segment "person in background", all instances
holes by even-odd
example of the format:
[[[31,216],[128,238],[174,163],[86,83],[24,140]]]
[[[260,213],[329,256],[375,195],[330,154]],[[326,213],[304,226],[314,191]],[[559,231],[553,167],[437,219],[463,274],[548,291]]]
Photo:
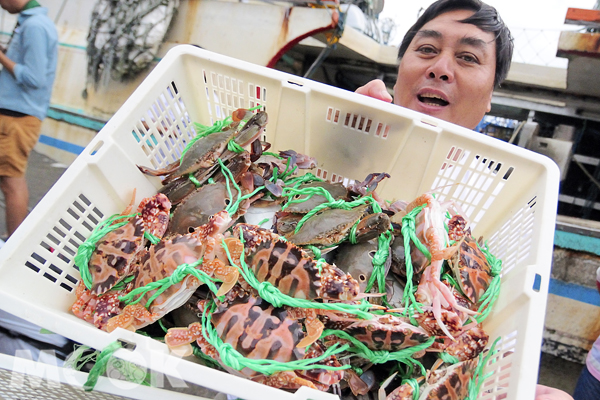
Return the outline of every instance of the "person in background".
[[[408,31],[399,47],[399,65],[397,79],[393,91],[394,97],[390,96],[383,80],[374,80],[357,89],[356,93],[362,94],[404,107],[471,129],[475,128],[486,113],[490,111],[493,90],[499,86],[507,76],[511,63],[513,48],[513,39],[509,30],[502,20],[496,9],[478,0],[439,0],[428,7]],[[571,396],[560,390],[538,385],[535,400],[571,400]]]
[[[47,15],[47,10],[34,0],[0,0],[0,7],[12,14],[18,14],[17,23],[6,49],[0,49],[0,64],[4,67],[0,71],[0,189],[4,194],[6,210],[7,234],[9,237],[27,216],[29,196],[25,175],[29,155],[40,135],[41,124],[47,112],[54,80],[58,55],[58,35],[54,25]],[[48,361],[52,358],[39,350],[52,350],[63,359],[68,351],[70,342],[62,336],[51,334],[42,334],[39,327],[10,314],[0,311],[0,352],[15,356],[20,351],[28,352],[36,359]]]
[[[586,358],[586,362],[579,377],[573,396],[575,400],[600,399],[600,335],[593,345]],[[596,272],[596,285],[599,292],[600,292],[600,268],[598,268]]]
[[[4,67],[0,71],[0,189],[5,196],[7,237],[11,235],[27,216],[29,196],[25,175],[29,155],[40,135],[42,121],[46,116],[54,80],[58,55],[58,36],[55,26],[47,15],[47,10],[34,0],[0,0],[0,7],[12,14],[19,13],[16,26],[10,39],[5,53],[0,50],[0,64]]]

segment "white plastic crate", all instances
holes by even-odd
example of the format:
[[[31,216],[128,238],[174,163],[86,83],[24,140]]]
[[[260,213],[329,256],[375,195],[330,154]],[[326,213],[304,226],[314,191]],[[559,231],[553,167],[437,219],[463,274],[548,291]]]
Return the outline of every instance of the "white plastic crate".
[[[291,394],[173,357],[162,343],[121,329],[108,335],[69,313],[79,275],[72,261],[77,249],[97,223],[128,205],[133,188],[137,189],[136,202],[155,193],[161,180],[140,174],[135,164],[158,167],[175,161],[194,132],[193,121],[208,125],[229,115],[236,108],[263,105],[269,117],[265,136],[275,150],[292,149],[318,158],[317,176],[334,181],[362,180],[370,172],[389,172],[392,178],[384,180],[377,189],[384,198],[410,200],[431,189],[440,188],[441,199],[456,199],[474,224],[474,236],[487,238],[491,251],[503,261],[502,290],[494,310],[484,325],[492,341],[500,336],[499,351],[486,368],[494,373],[484,384],[480,399],[526,399],[534,397],[550,273],[560,171],[549,158],[416,112],[302,78],[184,45],[171,50],[64,174],[0,251],[0,308],[23,317],[40,326],[100,350],[118,338],[136,344],[135,351],[119,350],[115,355],[197,384],[247,399],[331,399],[335,396],[305,388]]]
[[[168,391],[151,387],[137,385],[127,382],[101,376],[92,392],[84,391],[83,387],[89,374],[55,365],[46,364],[28,359],[15,357],[0,353],[0,398],[4,399],[27,400],[51,399],[88,400],[123,400],[127,399],[146,400],[152,400],[164,398],[171,400],[208,400],[208,399],[172,391]]]

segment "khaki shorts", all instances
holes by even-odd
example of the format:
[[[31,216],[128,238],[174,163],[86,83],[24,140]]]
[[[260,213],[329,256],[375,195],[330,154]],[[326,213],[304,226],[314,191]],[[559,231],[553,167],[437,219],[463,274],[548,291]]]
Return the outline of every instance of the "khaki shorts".
[[[0,176],[15,177],[23,177],[25,174],[29,154],[38,140],[40,135],[42,122],[37,118],[32,116],[14,117],[4,115],[0,115]]]

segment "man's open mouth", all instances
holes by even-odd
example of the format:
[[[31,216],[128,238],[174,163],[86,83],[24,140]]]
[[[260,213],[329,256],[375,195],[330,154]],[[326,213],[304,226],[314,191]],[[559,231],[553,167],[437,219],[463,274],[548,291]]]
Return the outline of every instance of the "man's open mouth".
[[[444,99],[440,96],[433,94],[423,94],[417,96],[419,101],[424,103],[428,105],[439,106],[446,106],[450,103],[448,101]]]

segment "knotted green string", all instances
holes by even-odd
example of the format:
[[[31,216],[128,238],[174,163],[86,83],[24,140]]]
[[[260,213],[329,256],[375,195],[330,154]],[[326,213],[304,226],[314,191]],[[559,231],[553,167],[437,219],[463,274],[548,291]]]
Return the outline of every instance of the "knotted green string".
[[[74,258],[74,263],[79,269],[81,277],[87,289],[91,290],[93,281],[88,265],[93,252],[95,251],[97,242],[107,234],[127,224],[131,218],[139,214],[137,214],[123,215],[115,214],[98,224],[93,230],[91,234],[78,248],[77,253]],[[124,221],[116,223],[114,222],[121,219],[127,219]]]
[[[231,116],[227,116],[224,120],[219,120],[215,122],[212,126],[206,126],[196,122],[193,123],[197,133],[195,137],[191,139],[182,152],[180,159],[182,159],[187,152],[196,142],[202,138],[214,133],[222,132],[225,127],[229,125],[233,122]]]
[[[264,152],[261,154],[265,155],[269,155],[279,159],[282,159],[285,158],[276,153],[270,152]]]
[[[211,291],[216,294],[218,289],[214,283],[218,281],[218,280],[209,276],[203,271],[195,268],[202,263],[202,259],[201,259],[191,264],[184,263],[178,266],[170,276],[135,289],[126,295],[119,297],[119,300],[127,304],[137,304],[143,297],[147,293],[153,290],[157,290],[146,303],[144,307],[149,308],[152,302],[161,294],[170,287],[180,282],[189,275],[195,276],[198,280],[204,284],[206,284]],[[136,300],[135,297],[139,295]]]
[[[234,215],[237,211],[241,202],[257,194],[260,190],[264,189],[264,186],[258,187],[252,192],[246,195],[242,196],[241,194],[242,192],[238,184],[236,183],[232,173],[224,164],[221,159],[217,159],[218,162],[221,168],[226,181],[225,185],[231,202],[225,209],[230,215]],[[233,195],[231,189],[231,185],[237,190],[238,196],[237,200],[233,202]]]
[[[308,200],[314,195],[320,195],[326,198],[327,201],[315,207],[301,218],[296,227],[294,233],[298,233],[299,231],[306,221],[320,211],[326,208],[335,208],[349,210],[371,202],[374,214],[375,213],[381,212],[381,208],[377,202],[370,196],[365,196],[349,202],[342,199],[336,201],[333,197],[324,187],[310,187],[299,189],[292,187],[287,187],[283,189],[283,196],[292,197],[296,195],[309,195],[305,198],[297,199],[288,201],[282,208],[283,211],[290,204],[303,202]]]
[[[84,384],[83,387],[85,391],[92,391],[96,384],[100,376],[105,373],[109,361],[115,352],[122,347],[119,341],[115,341],[107,346],[101,353],[97,356],[95,364],[88,374],[88,378]]]
[[[271,375],[277,372],[293,370],[308,370],[317,368],[334,371],[349,369],[351,365],[343,365],[339,367],[317,364],[321,361],[347,350],[349,346],[347,345],[341,346],[335,345],[329,348],[320,356],[313,358],[282,362],[266,359],[249,359],[240,354],[231,344],[223,342],[219,336],[217,331],[209,320],[216,307],[213,301],[212,304],[206,306],[203,311],[202,316],[202,333],[204,337],[216,350],[219,354],[222,363],[234,369],[239,371],[244,368],[248,368],[265,375]]]
[[[130,275],[120,281],[111,288],[110,291],[117,291],[125,289],[128,283],[129,283],[135,279],[135,275]],[[109,294],[109,291],[105,292]],[[104,294],[100,295],[101,296]]]
[[[427,373],[423,365],[418,361],[411,357],[415,353],[426,349],[432,345],[435,341],[435,337],[431,337],[428,341],[418,345],[392,352],[384,350],[371,350],[363,343],[345,331],[327,329],[322,332],[321,338],[331,335],[334,335],[351,342],[353,346],[348,348],[348,351],[358,356],[366,359],[375,364],[382,364],[390,361],[394,361],[409,365],[415,365],[419,367],[423,375]]]
[[[322,182],[325,181],[311,173],[307,173],[303,175],[293,178],[291,178],[286,181],[286,185],[293,187],[297,189],[298,187],[304,183],[307,183],[315,181]],[[285,207],[285,205],[282,209],[282,211]]]
[[[243,151],[247,151],[245,149],[235,142],[235,139],[232,139],[228,141],[227,146],[228,150],[239,154],[245,152]]]
[[[402,225],[401,230],[404,241],[405,261],[407,281],[403,295],[403,300],[405,307],[404,316],[408,310],[416,309],[420,313],[424,312],[421,307],[423,305],[416,301],[415,294],[416,289],[413,283],[413,274],[414,274],[411,257],[410,244],[411,240],[430,260],[431,256],[428,250],[419,240],[416,235],[416,216],[427,206],[424,203],[423,205],[416,207],[410,212],[402,218]]]
[[[144,232],[144,237],[154,245],[158,244],[159,243],[161,239],[147,231]]]
[[[448,364],[455,364],[461,361],[456,357],[449,354],[445,352],[443,352],[439,354],[440,359],[445,363]]]
[[[332,310],[356,315],[362,319],[370,319],[374,316],[367,311],[371,306],[367,303],[356,304],[336,303],[319,303],[303,299],[294,298],[284,294],[277,288],[268,281],[260,282],[249,268],[245,262],[245,255],[242,250],[239,262],[242,268],[238,268],[242,276],[258,293],[261,298],[276,307],[281,307],[285,305],[296,308],[315,309]],[[223,247],[228,257],[230,264],[237,266],[232,257],[223,239]],[[240,231],[240,241],[244,243],[243,235]]]
[[[182,158],[192,145],[200,139],[214,133],[220,132],[234,121],[230,115],[224,119],[216,121],[212,126],[208,126],[195,122],[193,123],[197,134],[187,145],[184,149],[181,155],[180,159],[184,159]],[[228,142],[228,150],[233,152],[240,153],[244,151],[237,143],[233,142],[233,139]],[[261,105],[248,109],[248,111],[253,111],[261,108],[264,106]],[[244,121],[240,121],[240,129]]]
[[[465,400],[476,400],[484,381],[494,374],[494,371],[490,371],[485,376],[481,376],[482,371],[492,355],[496,353],[495,347],[500,339],[499,336],[494,342],[487,353],[485,357],[480,352],[478,363],[475,372],[468,385],[468,394]]]
[[[191,172],[188,176],[188,178],[196,187],[197,188],[201,186],[202,185],[200,181],[197,179],[195,177]]]
[[[411,387],[413,391],[413,395],[412,396],[413,400],[418,400],[420,393],[420,388],[419,384],[417,380],[412,378],[407,378],[409,379],[404,379],[401,384],[403,384],[401,385],[407,384]]]
[[[366,292],[370,291],[376,280],[378,285],[378,289],[380,292],[385,291],[385,264],[389,255],[390,244],[393,239],[393,234],[391,230],[388,230],[380,235],[378,239],[378,247],[372,260],[373,270],[365,290]]]
[[[490,253],[487,243],[484,247],[479,247],[484,254],[491,268],[491,274],[493,277],[489,287],[480,299],[480,305],[478,311],[480,313],[476,318],[477,322],[481,323],[488,317],[492,310],[493,306],[498,298],[500,293],[501,281],[500,275],[502,268],[502,261]]]

